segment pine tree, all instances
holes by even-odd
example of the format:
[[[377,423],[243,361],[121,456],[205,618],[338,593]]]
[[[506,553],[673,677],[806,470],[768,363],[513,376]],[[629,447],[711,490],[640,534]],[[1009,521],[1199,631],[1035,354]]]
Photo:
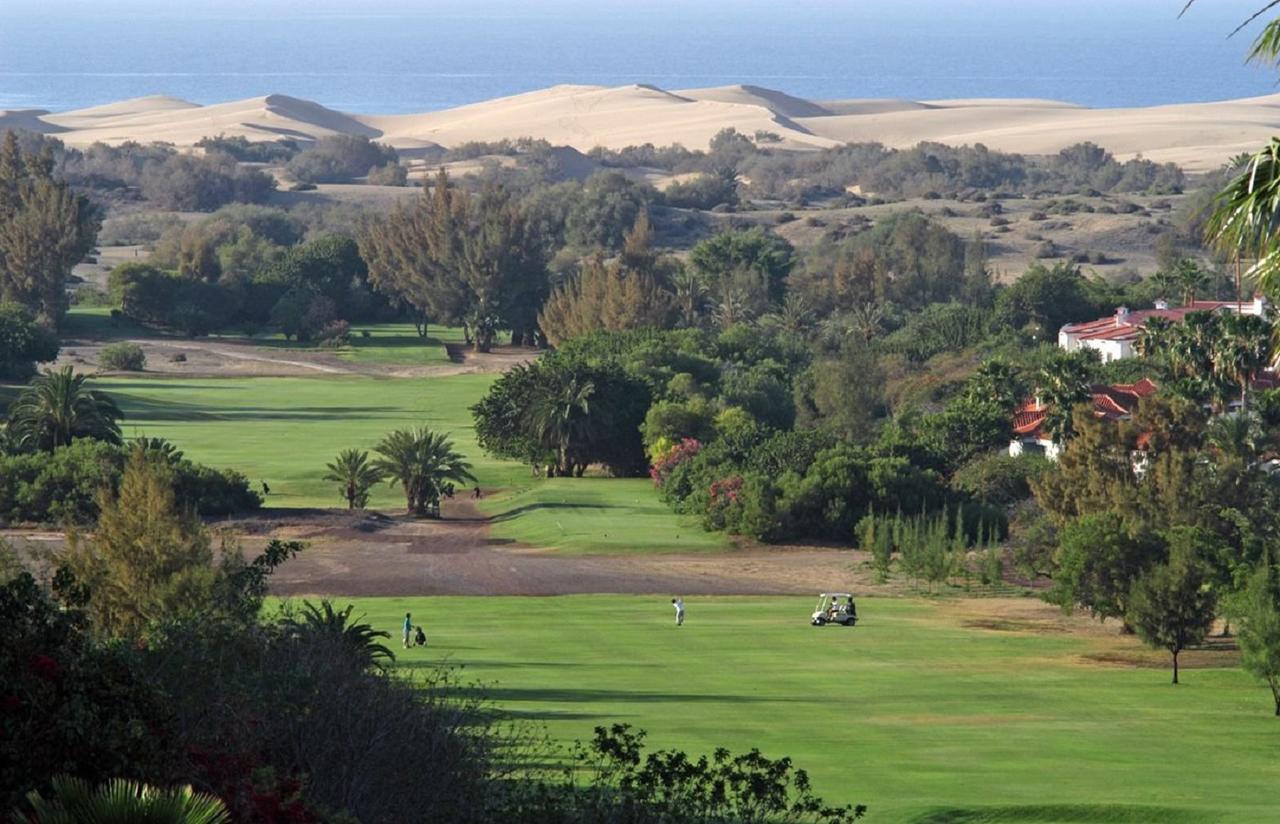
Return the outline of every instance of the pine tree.
[[[181,511],[175,500],[173,468],[165,457],[138,444],[130,450],[118,491],[104,490],[99,497],[100,517],[91,539],[72,534],[64,560],[76,577],[91,588],[89,607],[96,626],[113,636],[137,636],[156,622],[200,609],[212,599],[217,579],[209,536],[194,513]]]
[[[48,149],[41,153],[24,155],[13,132],[8,132],[0,151],[0,302],[16,302],[25,306],[47,324],[56,326],[67,308],[65,285],[72,268],[93,248],[100,223],[97,212],[86,198],[73,192],[65,182],[55,177],[53,157]]]

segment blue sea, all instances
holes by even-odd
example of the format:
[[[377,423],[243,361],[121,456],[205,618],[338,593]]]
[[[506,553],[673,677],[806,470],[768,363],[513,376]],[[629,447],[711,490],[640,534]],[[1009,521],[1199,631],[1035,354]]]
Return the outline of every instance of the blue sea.
[[[400,113],[444,108],[563,83],[608,84],[648,83],[669,89],[742,83],[771,87],[812,99],[853,98],[1038,97],[1106,107],[1212,100],[1274,93],[1278,71],[1243,64],[1257,25],[1230,39],[1227,34],[1264,0],[1200,0],[1179,20],[1183,0],[634,0],[526,0],[386,0],[0,0],[0,108],[70,109],[150,94],[168,94],[203,104],[279,92],[362,113]]]

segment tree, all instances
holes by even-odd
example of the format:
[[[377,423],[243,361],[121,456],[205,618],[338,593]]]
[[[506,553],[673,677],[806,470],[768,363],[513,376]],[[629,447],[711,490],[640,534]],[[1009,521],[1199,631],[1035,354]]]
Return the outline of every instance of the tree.
[[[996,318],[1001,325],[1017,329],[1030,329],[1037,339],[1053,340],[1062,325],[1091,315],[1098,309],[1087,293],[1085,280],[1078,267],[1064,261],[1049,267],[1036,263],[1014,283],[1000,291],[996,304]]]
[[[52,779],[52,792],[46,797],[35,791],[26,796],[28,812],[16,811],[13,820],[19,824],[70,824],[89,821],[132,821],[153,824],[223,824],[232,820],[222,800],[215,796],[196,792],[189,786],[163,789],[120,778],[113,779],[97,788],[78,778],[62,776]]]
[[[49,371],[33,380],[31,385],[22,392],[10,407],[8,426],[12,437],[21,448],[45,451],[51,451],[78,438],[90,438],[117,444],[121,442],[120,421],[124,416],[110,396],[97,390],[87,389],[88,376],[75,374],[70,365],[56,371]]]
[[[358,235],[359,253],[368,264],[369,278],[375,289],[392,299],[416,309],[419,335],[426,337],[428,319],[444,322],[460,322],[465,314],[466,296],[464,286],[455,274],[461,254],[461,226],[465,224],[468,205],[467,196],[451,187],[446,173],[441,168],[432,187],[408,204],[400,203],[380,220],[370,221]]]
[[[1231,614],[1241,652],[1241,663],[1245,670],[1267,684],[1272,692],[1276,717],[1280,717],[1280,574],[1274,566],[1266,564],[1255,572],[1240,595],[1233,600]]]
[[[1045,418],[1045,429],[1054,442],[1060,445],[1066,442],[1073,433],[1073,415],[1076,406],[1090,400],[1092,371],[1100,361],[1095,350],[1081,349],[1074,352],[1055,352],[1047,359],[1038,376],[1037,383],[1042,402],[1049,408]]]
[[[1221,385],[1234,384],[1239,390],[1239,396],[1242,408],[1247,407],[1249,390],[1257,374],[1272,362],[1272,326],[1265,318],[1253,315],[1230,313],[1215,316],[1217,334],[1212,344],[1211,355],[1215,373],[1219,374]]]
[[[1196,302],[1197,293],[1201,292],[1209,283],[1209,273],[1204,270],[1195,259],[1183,258],[1176,263],[1173,274],[1182,295],[1182,302],[1184,306],[1191,306]]]
[[[59,343],[55,334],[37,323],[28,309],[18,303],[0,303],[0,379],[25,380],[36,373],[36,364],[55,360],[59,351]]]
[[[529,413],[541,441],[553,447],[557,455],[557,463],[552,474],[560,476],[580,476],[587,465],[572,452],[574,445],[583,441],[588,432],[591,397],[596,393],[596,386],[587,378],[570,370],[557,370],[552,373],[557,379],[553,385],[546,387]]]
[[[424,426],[412,429],[396,430],[383,438],[374,449],[380,456],[374,465],[391,483],[400,485],[405,494],[408,512],[412,515],[433,518],[440,518],[440,499],[448,484],[475,482],[470,465],[455,448],[446,434],[433,432]]]
[[[1111,511],[1081,517],[1065,525],[1061,531],[1053,590],[1045,597],[1068,611],[1078,604],[1100,619],[1115,618],[1130,619],[1130,591],[1133,581],[1161,558],[1162,547],[1148,536],[1131,534],[1121,518]]]
[[[136,637],[158,622],[181,615],[191,615],[212,604],[216,583],[210,539],[194,511],[180,509],[175,498],[174,471],[169,461],[143,444],[135,444],[127,457],[118,492],[105,488],[99,495],[99,519],[91,540],[72,533],[63,562],[93,593],[87,609],[96,626],[110,636]]]
[[[689,263],[700,276],[718,302],[725,303],[734,294],[752,313],[757,314],[783,298],[786,277],[794,266],[794,250],[788,242],[758,228],[723,232],[698,243],[690,253]]]
[[[599,329],[615,331],[639,328],[668,328],[674,313],[674,300],[653,275],[646,271],[628,271],[618,264],[608,264],[595,257],[584,262],[577,276],[553,291],[538,316],[538,324],[553,346],[570,338]]]
[[[1216,600],[1205,566],[1198,556],[1199,531],[1193,528],[1182,528],[1169,532],[1170,553],[1167,562],[1155,565],[1134,582],[1126,613],[1129,623],[1148,645],[1168,650],[1172,657],[1172,684],[1179,684],[1179,654],[1188,647],[1202,642],[1210,629],[1215,616]]]
[[[334,461],[326,465],[327,472],[323,479],[339,484],[339,494],[348,504],[348,509],[363,509],[368,503],[370,489],[383,480],[382,470],[369,461],[368,451],[353,449],[345,449],[340,452]]]
[[[19,147],[15,131],[9,130],[0,149],[0,302],[19,302],[47,324],[57,324],[67,308],[66,283],[72,269],[93,247],[100,224],[98,213],[87,198],[72,191],[68,184],[53,175],[54,159],[48,147],[42,153],[24,155]]]
[[[295,628],[302,628],[319,636],[326,637],[337,642],[368,667],[385,668],[394,662],[396,655],[379,639],[389,639],[391,634],[386,631],[377,630],[363,620],[364,615],[352,619],[354,606],[349,604],[341,610],[335,609],[329,600],[323,599],[318,606],[310,601],[304,601],[299,615],[290,617],[290,621]]]

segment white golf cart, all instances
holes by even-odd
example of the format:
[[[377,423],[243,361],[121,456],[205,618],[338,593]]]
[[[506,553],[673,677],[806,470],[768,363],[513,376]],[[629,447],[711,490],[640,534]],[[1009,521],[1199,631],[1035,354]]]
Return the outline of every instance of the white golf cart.
[[[858,618],[853,596],[849,593],[821,593],[817,606],[811,617],[811,625],[816,626],[824,626],[830,624],[837,624],[849,627],[856,625]]]

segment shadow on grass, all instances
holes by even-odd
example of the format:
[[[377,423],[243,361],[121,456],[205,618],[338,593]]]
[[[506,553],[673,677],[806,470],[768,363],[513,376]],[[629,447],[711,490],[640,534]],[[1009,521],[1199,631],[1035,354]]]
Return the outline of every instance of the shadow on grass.
[[[508,510],[502,513],[492,516],[491,522],[502,522],[515,519],[525,514],[542,509],[566,509],[571,510],[594,509],[604,510],[611,509],[619,509],[619,507],[601,504],[577,503],[563,502],[565,503],[546,502],[542,503],[528,504]]]
[[[1043,805],[1009,805],[1005,806],[938,808],[911,820],[913,824],[1012,824],[1016,822],[1051,824],[1146,824],[1151,821],[1166,824],[1177,824],[1208,821],[1205,815],[1181,808],[1143,805],[1115,804],[1047,804]]]
[[[496,685],[492,686],[458,689],[459,695],[468,695],[492,701],[504,707],[525,702],[538,702],[580,704],[584,705],[596,702],[608,702],[624,704],[673,703],[744,704],[808,703],[807,699],[781,697],[758,697],[736,694],[688,693],[576,688],[506,688]]]

